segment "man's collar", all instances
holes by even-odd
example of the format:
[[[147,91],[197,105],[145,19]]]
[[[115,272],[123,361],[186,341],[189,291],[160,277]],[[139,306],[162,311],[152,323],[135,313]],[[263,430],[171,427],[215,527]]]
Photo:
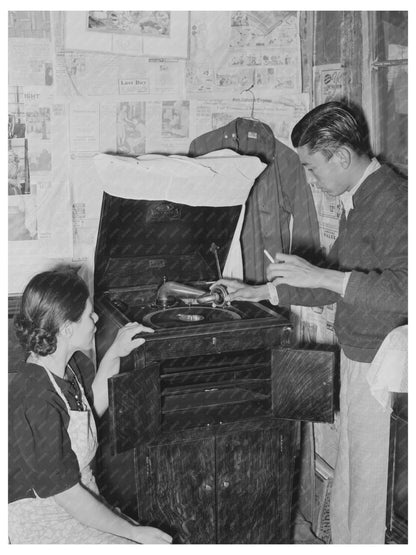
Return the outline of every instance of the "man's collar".
[[[361,185],[367,178],[370,175],[379,169],[381,166],[377,159],[374,157],[369,164],[360,179],[357,183],[350,191],[346,191],[339,197],[343,205],[345,212],[345,216],[348,217],[350,210],[354,208],[353,197]]]

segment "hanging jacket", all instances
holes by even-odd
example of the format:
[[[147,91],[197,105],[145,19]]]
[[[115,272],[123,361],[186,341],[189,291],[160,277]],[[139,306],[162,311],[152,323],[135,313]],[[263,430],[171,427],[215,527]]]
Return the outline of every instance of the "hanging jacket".
[[[318,263],[321,258],[318,221],[311,191],[306,181],[304,170],[296,153],[275,138],[272,129],[262,121],[246,118],[237,118],[228,124],[220,128],[204,134],[193,140],[189,149],[189,156],[196,157],[219,149],[230,149],[240,154],[257,156],[268,165],[256,180],[247,201],[246,216],[241,238],[245,281],[252,283],[264,283],[266,279],[266,271],[269,261],[265,258],[263,249],[267,249],[273,256],[278,252],[297,254],[313,263]],[[293,216],[292,237],[290,233],[290,217]]]

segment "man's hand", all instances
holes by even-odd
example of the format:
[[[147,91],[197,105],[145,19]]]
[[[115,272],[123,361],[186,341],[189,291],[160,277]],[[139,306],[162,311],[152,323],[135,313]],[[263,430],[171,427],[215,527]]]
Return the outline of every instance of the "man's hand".
[[[291,286],[309,288],[313,288],[324,287],[324,282],[325,270],[314,266],[305,260],[295,255],[290,255],[277,253],[275,258],[276,262],[268,266],[267,271],[267,279],[272,282],[275,286],[282,284],[286,284]]]
[[[276,263],[269,265],[267,269],[267,279],[277,286],[281,284],[286,284],[291,286],[311,289],[324,288],[342,295],[344,284],[344,272],[320,268],[295,255],[277,253],[275,258]]]
[[[211,290],[215,285],[222,285],[226,287],[229,294],[230,301],[246,301],[257,302],[263,300],[267,300],[269,297],[269,293],[267,285],[252,286],[244,283],[243,281],[235,279],[221,279],[211,286]]]

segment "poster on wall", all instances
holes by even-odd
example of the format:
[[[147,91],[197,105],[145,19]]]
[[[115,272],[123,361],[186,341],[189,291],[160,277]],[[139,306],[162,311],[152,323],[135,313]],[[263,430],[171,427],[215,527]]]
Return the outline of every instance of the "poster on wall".
[[[165,100],[158,102],[150,102],[147,106],[147,114],[146,128],[147,132],[146,143],[146,152],[150,153],[154,152],[168,154],[186,154],[188,150],[192,135],[190,126],[191,108],[191,104],[189,100]]]
[[[126,34],[142,36],[167,37],[171,36],[171,11],[109,11],[99,10],[97,11],[88,11],[87,29],[93,31],[100,32]]]
[[[30,184],[28,168],[27,153],[27,140],[23,138],[8,139],[8,195],[22,195],[30,193]]]
[[[314,66],[315,104],[317,105],[341,98],[343,95],[344,68],[339,64],[332,64],[328,65]]]
[[[77,152],[81,151],[88,152],[95,152],[99,150],[99,107],[97,103],[91,102],[79,102],[71,104],[70,110],[70,148],[72,152]]]
[[[72,220],[73,242],[73,261],[82,262],[92,273],[94,255],[94,251],[100,216],[102,197],[102,190],[98,176],[93,162],[94,158],[94,154],[79,153],[72,155],[70,167],[71,193]]]
[[[120,102],[117,108],[117,122],[116,126],[117,130],[116,144],[117,152],[137,156],[145,153],[145,146],[146,130],[145,123],[146,119],[145,112],[145,102]]]
[[[9,241],[31,241],[37,239],[37,231],[36,208],[34,202],[34,190],[33,183],[31,187],[29,175],[27,146],[29,142],[24,138],[8,139],[8,237]]]
[[[65,49],[72,50],[80,50],[132,55],[164,56],[169,52],[169,57],[180,58],[188,58],[188,25],[189,13],[184,11],[106,11],[65,12],[64,41]]]
[[[33,38],[28,39],[20,38],[10,38],[8,44],[8,77],[10,85],[31,86],[40,86],[51,87],[53,84],[53,57],[51,44],[50,40]]]

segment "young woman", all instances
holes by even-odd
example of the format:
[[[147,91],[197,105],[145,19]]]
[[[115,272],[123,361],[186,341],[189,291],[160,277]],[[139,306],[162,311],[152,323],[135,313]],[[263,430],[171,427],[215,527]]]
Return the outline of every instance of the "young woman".
[[[129,323],[120,330],[95,373],[90,360],[79,351],[91,348],[98,318],[93,309],[86,284],[72,270],[44,272],[35,276],[28,284],[23,294],[20,313],[16,319],[16,334],[29,356],[11,383],[9,405],[10,410],[9,425],[9,538],[11,543],[44,544],[171,543],[171,537],[158,529],[140,525],[109,507],[99,494],[90,464],[97,448],[96,430],[92,408],[97,416],[101,416],[108,407],[107,379],[119,371],[120,359],[142,344],[144,339],[131,339],[139,332],[154,331],[136,323]]]

